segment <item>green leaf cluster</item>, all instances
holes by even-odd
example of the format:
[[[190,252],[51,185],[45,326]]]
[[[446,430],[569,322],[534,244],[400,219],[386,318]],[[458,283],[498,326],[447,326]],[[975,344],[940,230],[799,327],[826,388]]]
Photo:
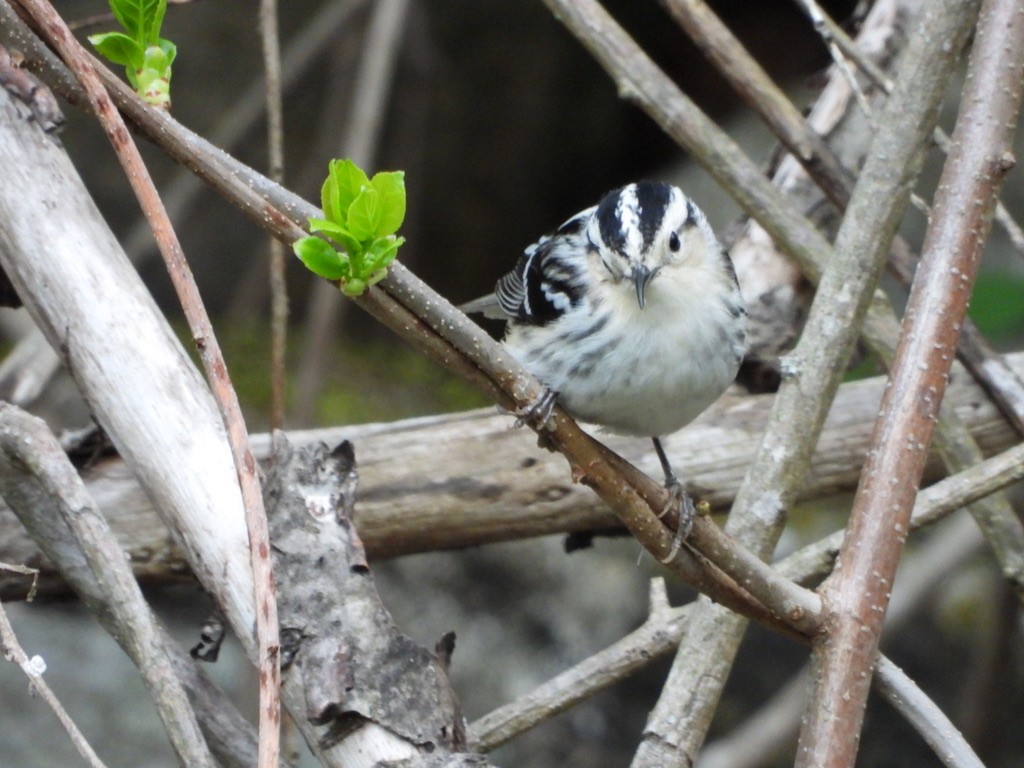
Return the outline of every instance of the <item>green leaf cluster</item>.
[[[406,209],[406,195],[403,171],[379,172],[370,178],[353,161],[347,159],[330,161],[328,176],[322,187],[321,196],[324,218],[310,218],[309,231],[322,234],[325,238],[312,236],[299,239],[293,245],[294,252],[312,272],[331,281],[339,281],[342,291],[355,297],[386,276],[388,266],[395,258],[405,238],[394,235],[404,220]]]
[[[98,52],[113,63],[125,66],[127,79],[144,100],[156,106],[169,107],[171,67],[176,55],[176,47],[171,41],[161,38],[160,33],[167,6],[167,0],[110,0],[110,7],[125,32],[111,32],[92,35],[87,38]]]

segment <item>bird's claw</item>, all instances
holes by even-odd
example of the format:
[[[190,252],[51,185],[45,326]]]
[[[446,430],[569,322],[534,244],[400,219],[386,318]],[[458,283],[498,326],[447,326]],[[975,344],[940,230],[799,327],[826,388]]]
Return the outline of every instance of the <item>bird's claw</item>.
[[[513,425],[518,428],[527,424],[537,430],[549,430],[553,428],[553,412],[557,401],[558,393],[549,388],[545,388],[542,394],[532,402],[522,407],[518,408],[513,412],[517,418]]]
[[[696,515],[696,509],[692,499],[678,480],[674,479],[665,486],[669,492],[669,500],[658,516],[662,518],[670,512],[674,510],[678,511],[678,526],[672,540],[672,545],[668,554],[660,561],[665,564],[674,560],[685,540],[689,537]]]

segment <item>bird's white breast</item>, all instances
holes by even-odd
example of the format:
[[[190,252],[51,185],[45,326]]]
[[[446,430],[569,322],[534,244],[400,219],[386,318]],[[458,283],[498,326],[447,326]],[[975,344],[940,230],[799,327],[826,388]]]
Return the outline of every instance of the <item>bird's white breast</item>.
[[[559,393],[561,402],[574,416],[625,434],[652,436],[666,435],[683,427],[709,406],[734,380],[742,352],[742,327],[725,300],[733,293],[730,285],[716,276],[684,270],[667,270],[650,284],[644,309],[640,309],[631,285],[609,284],[596,297],[595,304],[584,311],[569,312],[542,330],[525,325],[511,328],[505,342],[514,356],[546,385]]]

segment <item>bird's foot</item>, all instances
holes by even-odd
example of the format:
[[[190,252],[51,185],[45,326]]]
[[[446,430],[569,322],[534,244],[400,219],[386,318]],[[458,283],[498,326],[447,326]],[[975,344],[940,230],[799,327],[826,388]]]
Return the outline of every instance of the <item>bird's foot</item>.
[[[666,564],[672,561],[678,553],[682,545],[689,536],[697,513],[696,508],[692,499],[677,479],[673,477],[666,485],[669,495],[669,501],[658,515],[661,519],[671,511],[678,511],[678,523],[669,553],[660,561]]]
[[[513,412],[516,417],[514,426],[518,428],[528,424],[540,433],[544,430],[549,430],[553,428],[553,412],[557,401],[558,393],[546,387],[540,396],[525,406],[518,408]]]

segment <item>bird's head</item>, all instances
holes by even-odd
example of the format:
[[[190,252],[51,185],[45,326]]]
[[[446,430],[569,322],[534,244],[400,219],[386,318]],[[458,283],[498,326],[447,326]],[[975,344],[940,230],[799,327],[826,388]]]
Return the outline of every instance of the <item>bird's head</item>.
[[[592,250],[597,256],[612,281],[634,290],[640,309],[644,307],[649,295],[648,287],[659,282],[659,275],[688,267],[715,267],[721,260],[721,249],[702,211],[676,186],[658,182],[638,182],[607,193],[597,206],[587,226],[587,236]]]

